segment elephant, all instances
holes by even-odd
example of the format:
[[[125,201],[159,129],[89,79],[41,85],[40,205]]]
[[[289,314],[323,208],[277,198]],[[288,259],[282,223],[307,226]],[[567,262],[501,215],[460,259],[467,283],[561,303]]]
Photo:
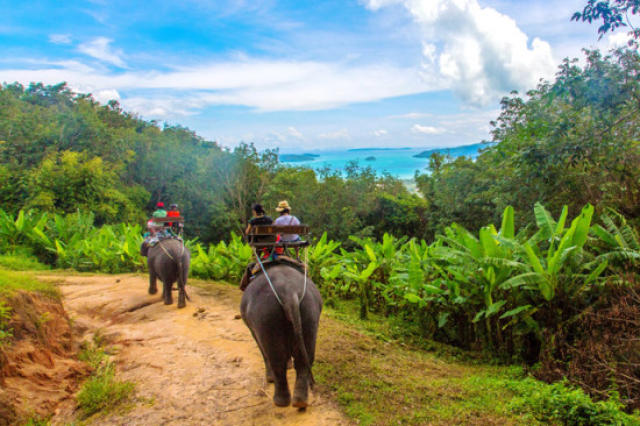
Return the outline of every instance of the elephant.
[[[163,297],[165,305],[169,305],[173,303],[172,292],[172,284],[177,281],[178,285],[178,308],[184,308],[186,305],[186,300],[187,296],[185,286],[186,286],[190,263],[190,253],[181,240],[175,239],[166,239],[160,241],[152,247],[149,246],[147,260],[149,271],[149,294],[155,294],[158,292],[156,282],[158,277],[163,282]]]
[[[289,265],[277,264],[270,267],[267,272],[275,291],[271,287],[265,275],[261,274],[255,277],[246,288],[242,297],[240,309],[242,318],[249,329],[261,352],[265,363],[267,382],[275,382],[274,403],[278,406],[287,406],[292,403],[286,375],[288,361],[293,357],[296,376],[292,405],[302,410],[308,406],[308,389],[313,386],[314,381],[311,369],[314,361],[316,340],[322,304],[322,298],[315,284],[307,277],[304,291],[305,275],[298,269]]]

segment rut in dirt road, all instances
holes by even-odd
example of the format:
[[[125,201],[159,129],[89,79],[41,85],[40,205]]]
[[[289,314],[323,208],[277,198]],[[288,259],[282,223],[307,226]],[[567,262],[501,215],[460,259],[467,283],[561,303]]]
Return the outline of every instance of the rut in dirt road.
[[[316,393],[312,395],[311,406],[303,413],[290,407],[278,408],[272,404],[273,386],[265,381],[264,363],[257,347],[244,323],[237,318],[241,292],[229,286],[214,285],[209,289],[189,287],[191,301],[185,309],[177,310],[176,305],[164,306],[159,295],[147,296],[147,278],[139,275],[115,276],[79,276],[65,277],[60,287],[64,296],[64,307],[80,329],[86,330],[87,338],[98,331],[116,350],[115,360],[118,366],[118,378],[136,382],[136,396],[139,401],[133,409],[123,414],[113,414],[93,420],[96,424],[150,425],[173,424],[267,425],[271,424],[300,425],[340,425],[349,423],[333,402]],[[63,423],[69,420],[69,415],[62,412],[52,419],[54,423]],[[289,384],[293,386],[295,371],[289,370]]]

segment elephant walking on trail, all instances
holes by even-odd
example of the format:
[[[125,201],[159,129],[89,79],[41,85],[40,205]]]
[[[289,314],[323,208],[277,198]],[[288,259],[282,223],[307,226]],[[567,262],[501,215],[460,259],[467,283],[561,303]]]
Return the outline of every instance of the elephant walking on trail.
[[[314,283],[307,277],[305,291],[304,286],[305,279],[303,273],[294,267],[283,265],[270,266],[267,273],[276,291],[274,293],[266,277],[263,273],[252,280],[244,292],[240,306],[242,318],[250,330],[264,358],[267,380],[275,383],[274,402],[276,406],[287,406],[292,402],[286,375],[288,361],[293,357],[296,374],[296,379],[293,396],[293,406],[302,409],[308,405],[308,390],[313,384],[312,365],[314,361],[316,340],[322,301],[320,294]]]
[[[149,248],[147,261],[149,270],[149,294],[157,294],[157,287],[156,282],[159,277],[163,284],[163,297],[165,305],[169,305],[173,303],[172,292],[172,284],[177,281],[178,285],[178,308],[184,308],[186,305],[186,292],[185,288],[187,281],[190,263],[190,252],[184,245],[182,241],[175,239],[166,239],[159,242],[154,246]]]

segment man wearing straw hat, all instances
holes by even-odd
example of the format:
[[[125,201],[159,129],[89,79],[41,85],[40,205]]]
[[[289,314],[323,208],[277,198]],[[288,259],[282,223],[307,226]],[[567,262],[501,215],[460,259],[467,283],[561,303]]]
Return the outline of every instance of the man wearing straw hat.
[[[274,220],[274,225],[285,226],[291,226],[300,225],[298,218],[290,214],[291,209],[287,201],[286,200],[279,202],[278,207],[276,207],[276,211],[281,215]],[[287,242],[292,242],[301,240],[299,234],[282,234],[280,237],[280,241]]]

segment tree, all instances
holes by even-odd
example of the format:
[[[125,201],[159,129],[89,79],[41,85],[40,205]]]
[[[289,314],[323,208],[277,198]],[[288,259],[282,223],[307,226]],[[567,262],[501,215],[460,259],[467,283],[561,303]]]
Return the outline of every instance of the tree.
[[[640,0],[614,0],[610,1],[594,0],[588,0],[587,4],[584,8],[582,12],[575,12],[571,19],[577,21],[588,21],[589,23],[600,20],[603,22],[598,29],[599,38],[601,38],[609,31],[614,31],[620,27],[630,27],[632,31],[628,33],[633,36],[634,40],[629,40],[629,46],[635,45],[640,37],[640,28],[635,28],[631,23],[629,17],[630,12],[632,15],[640,13]]]

